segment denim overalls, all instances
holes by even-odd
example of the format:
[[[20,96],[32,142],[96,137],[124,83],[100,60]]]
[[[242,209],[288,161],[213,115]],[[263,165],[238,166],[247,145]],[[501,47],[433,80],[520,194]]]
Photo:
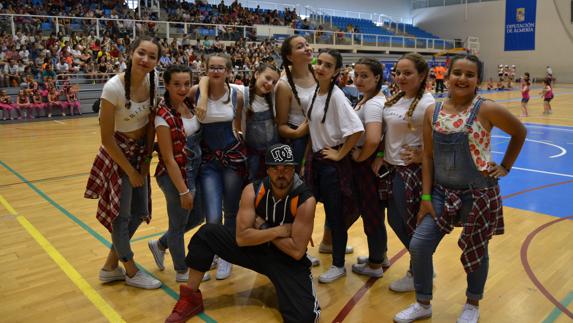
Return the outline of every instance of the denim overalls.
[[[207,160],[204,153],[199,172],[199,181],[201,190],[203,197],[203,208],[207,223],[221,223],[224,208],[225,214],[225,218],[224,225],[235,231],[235,225],[236,215],[238,211],[240,198],[244,180],[242,176],[235,170],[231,167],[225,166],[217,159]],[[203,130],[202,145],[211,151],[224,151],[237,144],[238,140],[235,136],[233,130],[233,120],[229,121],[212,123],[205,123],[201,125]],[[231,89],[232,105],[233,110],[236,114],[237,94],[235,89]]]
[[[474,102],[466,122],[465,129],[460,132],[445,134],[432,130],[434,169],[434,183],[449,188],[459,190],[467,190],[461,195],[462,207],[458,214],[460,223],[464,223],[466,218],[472,209],[473,199],[471,190],[490,187],[497,185],[497,179],[486,176],[476,168],[469,149],[468,131],[477,117],[483,99],[477,98]],[[444,235],[432,217],[427,215],[417,227],[410,243],[410,251],[417,299],[423,301],[432,300],[433,266],[433,253]],[[467,274],[467,285],[466,295],[469,299],[478,300],[482,298],[485,284],[487,278],[489,261],[487,246],[480,265],[476,271]],[[441,217],[446,198],[444,191],[434,185],[432,192],[432,204],[437,217]],[[440,101],[435,107],[432,123],[434,130],[442,105]]]
[[[264,175],[264,168],[262,172],[261,169],[262,168],[261,162],[265,155],[266,150],[271,146],[279,142],[277,128],[274,119],[272,105],[268,110],[259,112],[248,111],[246,121],[246,143],[248,151],[247,161],[248,163],[249,181],[252,181],[256,179],[258,174],[263,173]]]
[[[202,129],[195,133],[186,137],[185,153],[187,158],[185,168],[186,174],[187,186],[194,195],[194,205],[191,211],[182,208],[180,200],[179,192],[173,183],[167,172],[157,177],[157,184],[165,194],[169,220],[169,226],[168,230],[159,240],[161,245],[169,248],[174,265],[174,269],[179,272],[183,272],[187,270],[185,262],[185,252],[184,233],[203,223],[204,216],[202,210],[202,199],[199,188],[196,184],[197,177],[201,161],[201,154],[200,141],[202,137]]]

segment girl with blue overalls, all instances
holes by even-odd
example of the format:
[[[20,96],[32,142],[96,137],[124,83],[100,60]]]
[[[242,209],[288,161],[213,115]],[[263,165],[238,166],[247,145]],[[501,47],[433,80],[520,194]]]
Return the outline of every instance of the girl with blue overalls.
[[[221,223],[224,209],[224,225],[234,230],[241,192],[247,177],[246,156],[246,148],[242,139],[241,122],[241,115],[243,107],[243,96],[241,92],[234,89],[228,84],[227,76],[232,70],[230,57],[220,54],[212,54],[206,61],[208,84],[204,90],[199,90],[199,85],[193,86],[189,95],[197,101],[197,116],[201,124],[203,135],[201,142],[202,156],[202,161],[199,173],[199,182],[203,197],[203,208],[207,223]],[[227,279],[231,272],[231,264],[223,259],[218,259],[216,279]]]
[[[157,240],[149,240],[148,245],[160,270],[164,270],[164,257],[166,248],[170,250],[176,275],[176,281],[185,282],[188,278],[188,269],[185,263],[185,249],[184,234],[202,222],[201,199],[196,188],[196,180],[201,160],[201,151],[200,147],[201,131],[200,124],[195,115],[192,103],[188,96],[191,85],[191,71],[189,67],[182,65],[171,65],[162,73],[166,90],[163,98],[159,103],[155,119],[155,125],[159,148],[159,162],[155,174],[158,185],[165,195],[169,225],[168,231]]]
[[[394,322],[410,322],[432,316],[432,310],[430,302],[432,298],[433,254],[444,235],[451,232],[455,224],[463,227],[458,244],[462,249],[462,263],[467,274],[467,301],[457,322],[477,322],[479,318],[479,301],[482,297],[489,267],[488,242],[494,234],[502,234],[504,230],[501,199],[498,182],[499,177],[506,176],[517,158],[525,139],[526,131],[522,123],[506,109],[495,103],[476,96],[476,91],[482,79],[483,63],[475,55],[459,55],[452,59],[450,67],[446,75],[449,87],[449,98],[428,109],[424,117],[423,194],[415,232],[410,243],[410,249],[417,302],[394,316]],[[498,127],[512,137],[501,163],[497,164],[491,160],[491,132],[493,127]]]

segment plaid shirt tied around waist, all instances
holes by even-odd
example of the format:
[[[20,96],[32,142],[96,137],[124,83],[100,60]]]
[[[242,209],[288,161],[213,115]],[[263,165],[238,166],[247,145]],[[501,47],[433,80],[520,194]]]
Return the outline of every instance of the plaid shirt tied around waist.
[[[90,172],[84,195],[85,198],[94,199],[99,199],[96,217],[102,225],[103,225],[112,233],[112,224],[115,218],[119,215],[120,209],[120,201],[123,171],[115,161],[111,157],[102,144],[97,154]],[[140,144],[135,140],[116,132],[114,138],[121,151],[134,167],[139,170],[140,163],[145,153],[145,146]],[[148,224],[151,219],[151,198],[148,198],[150,213],[145,220]],[[148,184],[148,193],[150,197],[150,187]]]
[[[227,148],[218,150],[211,150],[204,144],[200,145],[203,153],[203,163],[209,162],[215,160],[219,161],[223,167],[231,169],[239,173],[242,178],[246,178],[247,172],[246,166],[247,158],[247,153],[245,145],[242,140],[237,140],[235,144]]]
[[[395,166],[387,165],[390,170],[390,174],[379,180],[378,185],[379,196],[381,200],[389,200],[392,196],[392,182],[396,171],[404,183],[405,187],[405,196],[407,216],[406,222],[408,235],[411,237],[416,229],[417,223],[417,216],[420,206],[422,191],[422,168],[421,164],[412,164],[405,166]]]
[[[460,225],[460,223],[456,223],[456,217],[462,206],[462,201],[461,196],[466,193],[471,193],[473,201],[471,210],[463,224],[462,232],[457,244],[462,250],[461,261],[467,273],[475,271],[480,266],[488,241],[495,235],[499,235],[504,233],[504,226],[502,204],[499,187],[499,185],[480,189],[458,190],[449,189],[437,184],[434,189],[443,190],[445,198],[445,204],[442,214],[438,218],[436,222],[441,231],[447,234],[451,232],[455,226]]]
[[[159,104],[157,115],[164,119],[168,125],[170,130],[172,143],[173,155],[183,177],[184,181],[186,181],[186,173],[185,169],[187,158],[185,151],[186,141],[186,137],[181,116],[178,112],[173,113],[169,107],[165,103],[164,99],[162,99]],[[159,176],[166,172],[165,163],[159,150],[159,162],[155,172],[155,176]]]

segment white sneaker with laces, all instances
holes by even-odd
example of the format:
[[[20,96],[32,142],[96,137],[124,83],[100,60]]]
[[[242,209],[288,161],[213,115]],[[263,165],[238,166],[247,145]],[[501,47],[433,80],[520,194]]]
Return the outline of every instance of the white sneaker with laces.
[[[228,262],[221,258],[219,258],[217,266],[216,279],[219,280],[223,280],[229,277],[231,273],[232,269],[232,264]]]
[[[353,264],[352,267],[352,271],[355,273],[366,276],[378,278],[383,277],[384,271],[382,267],[377,268],[373,268],[368,265],[368,263],[364,263],[360,264]]]
[[[414,282],[414,280],[411,272],[408,269],[405,276],[395,281],[390,284],[389,289],[395,292],[408,292],[415,291]]]
[[[469,304],[466,303],[460,316],[457,320],[457,323],[477,323],[479,319],[479,307]]]
[[[368,263],[369,261],[369,257],[367,256],[358,256],[357,259],[357,263],[360,264]],[[384,255],[382,265],[384,267],[390,267],[390,262],[388,258],[386,253],[384,253]]]
[[[117,266],[114,270],[110,271],[105,270],[101,269],[99,273],[99,280],[104,283],[106,283],[125,280],[126,277],[124,268]]]
[[[208,281],[212,278],[211,277],[209,272],[205,272],[202,279],[202,282]]]
[[[320,259],[311,255],[307,253],[307,257],[311,262],[312,267],[316,267],[320,265]]]
[[[135,287],[145,289],[156,289],[161,287],[162,283],[158,280],[142,271],[143,270],[139,270],[133,277],[125,276],[125,280],[126,284]]]
[[[149,240],[148,242],[148,246],[154,258],[156,264],[161,271],[162,271],[166,268],[164,266],[165,250],[162,250],[159,246],[159,241],[157,240]]]
[[[332,254],[332,245],[328,245],[324,244],[321,242],[319,246],[319,252],[322,253],[328,254]],[[345,251],[346,254],[350,254],[353,253],[353,247],[351,246],[346,246]]]
[[[318,277],[318,281],[321,283],[329,283],[334,281],[346,275],[346,271],[345,267],[337,267],[333,265],[329,267],[329,269]]]
[[[401,323],[407,323],[422,319],[428,318],[432,316],[432,309],[430,305],[426,308],[419,303],[417,302],[412,304],[404,310],[396,314],[394,318],[394,322]]]
[[[176,272],[176,282],[187,282],[189,278],[189,271],[187,271],[183,273]]]

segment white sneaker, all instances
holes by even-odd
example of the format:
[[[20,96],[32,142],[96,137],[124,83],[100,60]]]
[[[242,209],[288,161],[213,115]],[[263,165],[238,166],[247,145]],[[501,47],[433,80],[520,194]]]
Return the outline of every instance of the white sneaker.
[[[156,289],[161,287],[162,283],[158,280],[151,276],[145,273],[140,269],[133,277],[125,276],[125,280],[126,284],[135,287],[145,289]]]
[[[184,272],[186,273],[182,273],[176,272],[176,282],[187,282],[189,278],[189,271]]]
[[[307,253],[307,257],[311,262],[312,267],[316,267],[320,265],[320,259],[318,259],[318,258],[311,255]]]
[[[374,268],[370,267],[367,263],[364,263],[360,264],[353,264],[352,267],[352,271],[355,273],[371,277],[379,278],[383,276],[384,271],[382,267],[376,268]]]
[[[101,269],[99,273],[99,280],[104,283],[107,283],[115,281],[120,281],[125,280],[126,277],[124,268],[117,266],[114,270],[110,271],[105,270]]]
[[[228,262],[221,258],[219,258],[217,266],[216,279],[218,280],[222,280],[226,279],[230,276],[232,269],[232,264]]]
[[[390,284],[389,289],[395,292],[408,292],[415,291],[414,282],[414,280],[411,272],[408,269],[405,276],[395,281]]]
[[[211,277],[209,272],[205,272],[202,279],[202,282],[208,281],[212,278]]]
[[[216,255],[215,255],[212,262],[210,269],[215,269],[217,266],[219,259],[220,258]]]
[[[337,267],[333,265],[329,268],[329,269],[318,277],[318,281],[322,283],[329,283],[334,281],[346,275],[346,271],[345,267]]]
[[[412,304],[404,310],[396,314],[394,318],[394,322],[401,323],[407,323],[422,319],[432,317],[432,309],[430,304],[428,308],[423,307],[420,303],[416,302],[416,303]]]
[[[368,263],[369,261],[369,257],[367,256],[358,256],[357,259],[357,263],[360,264]],[[390,267],[390,262],[388,258],[386,253],[384,253],[384,255],[382,265],[384,267]]]
[[[159,241],[157,240],[149,240],[148,242],[148,246],[154,258],[156,264],[161,271],[162,271],[166,268],[164,266],[165,250],[162,250],[159,246]]]
[[[328,245],[324,244],[321,242],[319,246],[319,252],[322,253],[328,254],[332,254],[332,245]],[[353,253],[353,247],[351,246],[346,246],[345,252],[346,254],[350,254]]]
[[[479,307],[469,304],[466,303],[460,316],[457,320],[457,323],[477,323],[479,319]]]

